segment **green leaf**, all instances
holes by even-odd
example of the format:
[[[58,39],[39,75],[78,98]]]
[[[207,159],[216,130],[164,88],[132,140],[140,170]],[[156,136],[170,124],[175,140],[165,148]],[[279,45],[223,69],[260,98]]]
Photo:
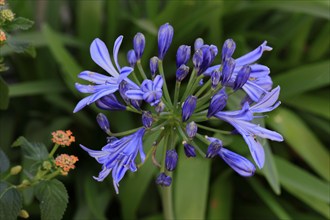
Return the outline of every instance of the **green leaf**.
[[[324,61],[313,64],[305,65],[288,71],[277,76],[273,78],[274,85],[281,85],[281,90],[280,99],[285,100],[293,96],[301,94],[308,91],[326,86],[330,84],[330,61]]]
[[[263,201],[278,218],[279,219],[284,219],[288,220],[291,219],[290,215],[289,215],[276,199],[273,195],[264,188],[256,179],[252,178],[248,181],[252,187],[258,195]]]
[[[208,197],[208,190],[210,174],[211,162],[210,160],[205,160],[205,158],[198,157],[194,158],[187,158],[184,153],[183,147],[180,147],[178,151],[179,156],[180,160],[176,169],[173,188],[174,188],[174,195],[175,215],[177,219],[205,219],[207,199]]]
[[[21,195],[17,189],[13,188],[8,184],[4,182],[0,182],[0,219],[11,220],[16,220],[20,210],[21,210],[22,204],[22,200]]]
[[[302,120],[289,110],[282,107],[271,113],[269,115],[267,122],[272,128],[280,133],[284,136],[284,139],[299,156],[304,159],[309,166],[316,172],[326,180],[330,180],[329,152],[326,149],[309,128],[305,124]]]
[[[275,164],[274,159],[269,143],[266,139],[263,140],[265,140],[263,144],[262,145],[264,149],[265,153],[265,162],[264,166],[261,170],[261,171],[274,192],[278,195],[282,194],[281,193],[281,191],[279,179],[277,168]]]
[[[275,162],[279,172],[280,180],[281,184],[285,187],[291,187],[302,193],[306,195],[314,198],[326,203],[330,203],[329,190],[329,186],[327,182],[319,179],[313,176],[306,171],[279,157],[275,157]]]
[[[231,219],[232,214],[233,198],[233,185],[232,180],[230,177],[231,171],[229,172],[224,172],[216,178],[212,184],[210,191],[210,195],[208,207],[208,212],[207,219],[213,219],[215,220],[220,219],[224,219],[228,220]]]
[[[100,220],[107,219],[105,213],[106,215],[106,210],[112,197],[111,193],[112,192],[104,188],[100,190],[99,183],[89,176],[85,176],[84,186],[84,190],[86,198],[86,202],[89,209],[95,217],[96,219]]]
[[[156,172],[155,166],[151,163],[151,159],[150,157],[137,172],[133,173],[127,173],[125,177],[120,184],[120,188],[119,199],[120,200],[123,219],[136,219],[137,210],[141,202],[143,196],[147,190],[149,184]],[[156,132],[145,139],[143,143],[144,147],[146,151],[151,148],[152,144],[155,140],[159,132]]]
[[[0,174],[5,172],[9,169],[10,163],[8,158],[2,149],[0,149]]]
[[[19,18],[15,18],[10,24],[5,27],[7,31],[20,30],[18,29],[23,30],[27,30],[33,26],[34,22],[28,19],[21,17],[17,17]]]
[[[48,152],[46,146],[42,143],[31,143],[26,139],[22,136],[21,135],[12,145],[12,147],[16,147],[21,146],[23,150],[23,153],[25,157],[35,161],[42,161],[48,157]]]
[[[1,76],[0,77],[0,109],[4,110],[8,108],[9,102],[9,89],[7,83],[3,80]]]
[[[35,194],[37,198],[40,202],[41,216],[41,220],[61,220],[66,209],[68,201],[68,195],[65,187],[63,183],[55,179],[52,180],[39,182],[39,184],[35,186]]]
[[[55,93],[61,92],[65,91],[65,88],[61,82],[57,80],[39,80],[41,81],[28,82],[20,83],[11,85],[9,88],[9,96],[12,97],[28,96],[35,95],[41,95]]]
[[[63,70],[61,73],[64,80],[67,85],[71,90],[74,94],[78,94],[77,90],[75,88],[75,82],[77,82],[77,76],[83,69],[78,65],[76,61],[70,53],[65,49],[63,40],[62,39],[59,35],[52,30],[49,26],[45,25],[41,28],[45,38],[50,50],[54,57],[56,62],[60,65]]]
[[[307,111],[329,119],[330,119],[330,103],[328,99],[328,97],[322,97],[318,95],[307,94],[304,94],[296,96],[286,99],[284,102],[289,105],[305,111]]]

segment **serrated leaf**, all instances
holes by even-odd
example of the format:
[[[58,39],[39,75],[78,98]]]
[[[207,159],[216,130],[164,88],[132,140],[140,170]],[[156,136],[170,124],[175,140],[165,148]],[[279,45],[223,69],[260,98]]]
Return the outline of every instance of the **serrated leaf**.
[[[23,30],[27,30],[33,26],[34,22],[28,19],[21,17],[17,17],[19,18],[16,18],[10,23],[5,27],[7,31],[20,30],[18,29]]]
[[[28,47],[31,45],[28,42],[15,40],[10,37],[9,37],[6,42],[7,42],[7,45],[15,51],[13,52],[20,53],[24,53]]]
[[[325,179],[329,181],[330,179],[329,153],[327,150],[315,135],[296,114],[288,109],[282,107],[269,114],[269,117],[267,121],[267,124],[277,131],[283,135],[284,139],[290,146],[300,157],[304,159],[307,164],[316,172]]]
[[[37,198],[40,202],[41,218],[41,220],[61,220],[66,209],[68,202],[68,195],[65,187],[63,183],[55,179],[47,181],[44,181],[35,186],[34,191]]]
[[[7,83],[3,80],[1,76],[0,77],[0,109],[4,110],[8,108],[9,102],[9,89]]]
[[[4,182],[0,182],[0,219],[11,220],[16,220],[19,212],[22,206],[22,200],[21,195],[18,190],[14,188],[10,188],[10,185]]]
[[[35,161],[41,161],[48,158],[48,152],[46,146],[42,143],[31,143],[26,139],[22,136],[21,135],[12,145],[12,147],[16,147],[21,146],[23,150],[23,153],[25,157]]]
[[[0,174],[8,170],[10,165],[9,159],[8,158],[4,152],[0,149]]]

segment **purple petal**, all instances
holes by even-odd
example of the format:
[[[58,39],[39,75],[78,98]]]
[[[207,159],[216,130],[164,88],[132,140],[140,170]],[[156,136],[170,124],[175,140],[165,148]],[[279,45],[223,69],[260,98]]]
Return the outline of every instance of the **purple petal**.
[[[153,83],[151,80],[147,79],[143,81],[141,85],[141,90],[144,92],[152,91]]]
[[[259,86],[255,83],[250,81],[247,81],[242,87],[243,89],[246,93],[254,102],[258,102],[260,98],[263,94],[267,92],[266,90]]]
[[[251,106],[250,110],[256,113],[268,112],[271,111],[277,107],[280,103],[281,102],[277,102],[279,95],[280,91],[280,87],[278,86],[271,91],[272,92],[267,92],[259,101],[259,102],[252,106]]]
[[[121,69],[118,62],[118,55],[119,49],[121,45],[123,38],[123,37],[121,34],[116,40],[114,44],[113,53],[115,63],[118,70],[122,70]]]
[[[100,172],[98,177],[93,176],[94,179],[100,182],[102,181],[108,176],[112,169],[109,169],[104,166],[103,167],[103,168],[101,172]]]
[[[259,64],[252,64],[251,66],[250,64],[251,70],[250,77],[253,78],[265,77],[266,76],[270,74],[270,70],[267,66]]]
[[[219,153],[220,157],[234,170],[239,174],[246,177],[254,175],[255,171],[255,166],[247,159],[225,148],[221,148],[220,152]]]
[[[154,91],[161,90],[163,85],[163,80],[162,76],[158,75],[157,75],[154,80],[153,83],[153,89]]]
[[[265,156],[264,150],[262,146],[255,138],[248,134],[244,133],[242,133],[238,130],[241,134],[248,146],[251,154],[258,167],[261,169],[264,166]]]
[[[143,92],[140,90],[129,90],[124,94],[129,98],[135,100],[143,100],[143,98],[144,92]]]
[[[104,84],[109,82],[113,83],[117,82],[116,81],[114,77],[105,76],[105,75],[90,71],[83,71],[77,76],[80,78],[88,81],[93,83],[100,84]]]
[[[267,41],[264,41],[259,47],[252,51],[236,59],[236,65],[238,66],[242,66],[247,64],[251,64],[258,60],[262,55],[264,51],[270,51],[273,49],[265,44],[267,44]]]
[[[115,77],[116,77],[119,75],[112,63],[110,57],[108,50],[104,42],[101,40],[97,38],[92,42],[92,43],[90,47],[90,53],[93,60],[96,63],[105,70],[111,75]]]
[[[82,93],[95,93],[101,90],[108,89],[112,89],[116,87],[116,84],[112,84],[96,85],[84,85],[77,83],[75,83],[75,86],[78,91]]]

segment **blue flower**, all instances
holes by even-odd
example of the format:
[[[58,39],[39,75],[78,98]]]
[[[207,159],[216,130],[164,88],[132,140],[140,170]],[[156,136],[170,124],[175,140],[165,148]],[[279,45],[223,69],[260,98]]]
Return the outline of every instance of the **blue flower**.
[[[119,102],[114,94],[108,94],[110,95],[103,96],[103,97],[99,99],[95,102],[97,107],[104,110],[114,111],[115,110],[126,110],[126,106],[125,106]]]
[[[168,150],[166,153],[165,162],[165,166],[168,171],[172,171],[176,168],[178,160],[178,155],[175,149],[171,149],[173,150]]]
[[[156,180],[156,184],[167,187],[171,185],[172,181],[172,179],[169,175],[168,177],[165,173],[160,173],[157,178]]]
[[[131,99],[136,100],[143,100],[150,104],[152,106],[157,105],[160,101],[162,97],[162,93],[163,79],[160,75],[157,75],[153,81],[148,79],[144,80],[141,85],[140,89],[135,89],[129,90],[126,92],[126,96]]]
[[[243,176],[251,176],[253,175],[255,171],[255,167],[250,161],[243,157],[223,147],[222,142],[222,141],[216,138],[212,137],[206,137],[206,139],[211,142],[210,143],[206,157],[211,158],[217,155],[218,155],[234,170],[239,174]]]
[[[196,155],[195,148],[190,144],[189,144],[185,141],[183,141],[184,148],[184,152],[185,154],[188,158],[191,157],[196,157]]]
[[[112,64],[108,50],[104,42],[97,38],[92,43],[90,47],[90,53],[93,61],[101,67],[112,76],[107,76],[94,72],[89,71],[85,71],[81,72],[78,76],[80,78],[96,84],[97,85],[82,85],[76,82],[76,87],[78,91],[84,93],[93,94],[86,97],[79,101],[75,108],[73,112],[77,112],[86,106],[94,102],[102,97],[113,93],[117,91],[120,83],[124,80],[131,82],[127,77],[133,70],[131,67],[121,67],[118,63],[118,53],[123,37],[119,36],[116,40],[114,45],[113,52],[114,59],[117,70]]]
[[[142,139],[145,132],[145,128],[142,128],[132,134],[124,137],[120,139],[116,139],[112,140],[103,147],[100,151],[94,150],[89,149],[82,145],[79,146],[87,152],[90,156],[95,158],[98,163],[102,164],[102,171],[100,172],[98,177],[93,177],[98,181],[103,181],[112,171],[113,184],[117,194],[120,193],[118,189],[120,180],[123,178],[127,170],[134,172],[138,169],[137,168],[135,162],[138,152],[140,153],[141,162],[143,163],[145,159],[145,155],[143,149]]]
[[[196,107],[197,101],[197,97],[191,95],[187,97],[187,98],[184,102],[182,108],[182,121],[184,122],[188,120],[193,113]]]
[[[163,60],[164,57],[171,44],[173,37],[174,33],[174,29],[173,28],[170,24],[166,23],[159,28],[158,35],[158,52],[159,56],[158,56],[160,60]]]
[[[133,46],[135,53],[137,61],[138,60],[140,60],[144,51],[145,45],[145,38],[143,34],[141,33],[137,33],[134,37],[133,42]]]
[[[263,168],[265,156],[264,154],[264,150],[261,144],[256,137],[266,138],[275,141],[283,141],[283,137],[279,133],[269,130],[251,122],[255,118],[254,113],[262,113],[270,111],[276,108],[280,104],[277,100],[279,94],[280,88],[278,87],[273,90],[262,97],[260,101],[251,107],[249,105],[247,102],[243,105],[242,109],[237,111],[229,111],[225,112],[221,111],[215,114],[215,118],[216,117],[229,123],[235,128],[237,132],[241,134],[248,146],[252,156],[259,168]]]
[[[249,80],[241,87],[253,101],[258,102],[261,96],[272,88],[272,81],[269,75],[270,71],[268,67],[263,65],[258,64],[254,64],[262,55],[264,51],[270,51],[273,49],[267,45],[267,41],[264,41],[261,45],[254,50],[236,59],[235,60],[235,67],[231,76],[226,82],[226,86],[234,87],[236,78],[239,72],[245,65],[249,65],[251,69]],[[203,75],[210,76],[213,70],[219,69],[222,65],[217,65],[210,67],[205,71]],[[227,55],[226,56],[228,59]]]
[[[191,52],[191,47],[186,45],[182,45],[178,48],[176,56],[176,65],[178,69],[182,64],[186,65],[190,58]]]

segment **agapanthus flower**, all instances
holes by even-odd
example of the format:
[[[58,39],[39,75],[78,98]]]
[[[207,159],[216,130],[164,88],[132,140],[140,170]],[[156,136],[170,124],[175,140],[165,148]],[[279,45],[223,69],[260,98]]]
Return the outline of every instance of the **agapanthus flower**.
[[[78,76],[80,78],[96,84],[97,85],[83,85],[76,82],[76,87],[79,92],[85,93],[92,94],[82,99],[76,106],[73,113],[77,112],[86,106],[107,95],[112,94],[118,90],[120,83],[134,70],[130,67],[120,67],[118,60],[118,54],[120,46],[122,42],[123,36],[120,36],[116,39],[113,50],[113,55],[116,68],[114,66],[111,61],[109,52],[104,42],[98,38],[93,41],[90,47],[90,51],[91,57],[95,63],[101,67],[112,76],[107,76],[102,74],[90,71],[85,71],[81,72]]]
[[[172,85],[167,84],[170,80],[166,80],[168,64],[164,65],[164,58],[174,38],[174,28],[168,22],[158,29],[158,57],[146,58],[142,57],[146,41],[143,33],[138,33],[133,40],[134,49],[128,52],[128,62],[131,67],[120,67],[117,58],[122,35],[116,40],[114,48],[114,58],[116,69],[112,64],[107,50],[103,42],[98,39],[94,40],[91,46],[92,59],[100,66],[108,72],[111,76],[85,71],[79,74],[80,78],[90,81],[97,85],[75,85],[80,92],[92,94],[79,102],[74,111],[78,111],[92,102],[96,102],[96,106],[103,110],[120,110],[136,113],[141,120],[140,127],[114,134],[110,129],[110,125],[104,114],[97,115],[97,121],[102,130],[108,135],[105,146],[98,150],[92,150],[80,145],[86,151],[102,165],[102,169],[98,176],[94,178],[98,181],[102,181],[111,173],[115,189],[118,194],[118,185],[127,171],[136,172],[148,157],[159,170],[156,183],[162,186],[170,186],[172,182],[170,172],[174,171],[181,158],[177,153],[181,147],[185,155],[192,160],[196,157],[215,160],[219,157],[240,175],[245,177],[252,176],[255,172],[256,168],[254,164],[244,157],[224,147],[225,142],[213,137],[207,137],[203,131],[210,133],[225,135],[231,135],[240,134],[245,141],[257,166],[261,169],[264,164],[265,157],[263,148],[258,139],[265,138],[276,141],[283,141],[282,137],[278,132],[272,131],[254,123],[253,119],[263,117],[263,113],[271,111],[280,105],[278,99],[280,88],[272,89],[272,82],[269,68],[264,65],[254,63],[260,58],[264,51],[271,51],[271,47],[267,46],[266,41],[256,49],[238,58],[233,58],[237,46],[233,39],[226,39],[219,58],[217,47],[211,44],[206,44],[202,38],[195,40],[193,53],[190,45],[181,45],[177,50],[176,57],[168,60],[175,60],[176,74],[176,79]],[[209,120],[219,120],[229,124],[233,126],[234,130],[221,130],[221,127],[216,127]],[[143,140],[148,137],[153,139],[151,148],[146,158],[143,147]],[[241,89],[246,92],[245,98],[235,91]],[[149,71],[145,72],[142,64],[147,62]],[[138,152],[140,155],[140,164],[136,165]],[[161,146],[161,153],[155,152]],[[213,63],[220,63],[213,67]],[[134,74],[130,75],[135,67]],[[241,103],[236,105],[232,103]]]
[[[261,144],[256,137],[266,138],[275,141],[283,141],[283,137],[279,133],[269,130],[251,122],[255,117],[253,113],[259,113],[268,112],[272,110],[277,107],[281,103],[277,102],[280,89],[279,87],[275,88],[275,89],[263,96],[259,102],[251,107],[249,105],[247,102],[243,105],[242,109],[237,111],[220,111],[214,116],[229,123],[235,128],[237,132],[241,134],[248,146],[252,156],[259,168],[263,168],[265,157],[264,150]]]
[[[143,146],[142,139],[145,132],[145,128],[142,128],[132,134],[119,139],[117,139],[108,143],[100,150],[92,150],[82,145],[80,145],[82,149],[86,151],[88,154],[96,159],[98,163],[102,164],[102,170],[97,177],[93,178],[98,181],[102,181],[112,172],[113,185],[117,194],[120,193],[118,189],[120,180],[122,179],[127,171],[128,170],[135,172],[137,169],[135,161],[138,153],[140,154],[141,163],[145,161],[145,154],[143,150]]]

